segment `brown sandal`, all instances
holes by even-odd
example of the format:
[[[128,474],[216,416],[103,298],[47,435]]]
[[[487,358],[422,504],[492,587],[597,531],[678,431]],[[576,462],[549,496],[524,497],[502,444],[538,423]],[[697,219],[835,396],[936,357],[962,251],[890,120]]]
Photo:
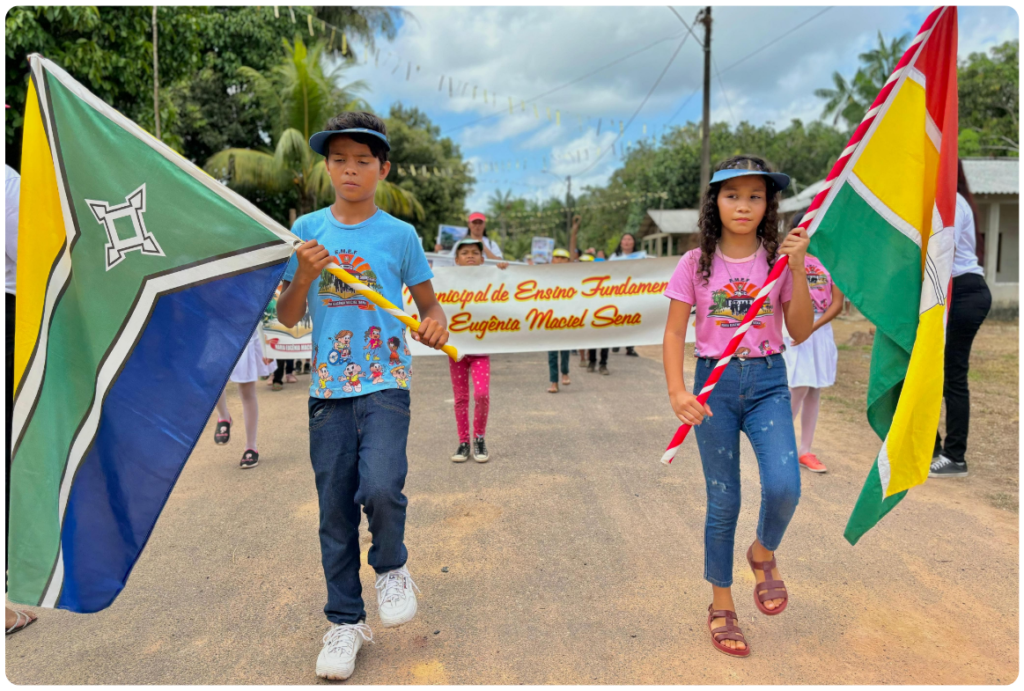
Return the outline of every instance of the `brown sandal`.
[[[761,570],[765,577],[765,582],[755,583],[754,594],[755,604],[762,613],[769,616],[780,614],[788,605],[788,592],[783,580],[771,580],[771,572],[777,565],[774,557],[768,561],[759,562],[753,560],[752,544],[746,555],[748,563],[754,573],[756,582],[756,570]],[[774,609],[768,609],[763,605],[765,600],[781,598],[785,598],[782,604]]]
[[[712,643],[717,650],[731,656],[744,657],[749,656],[750,648],[741,630],[736,624],[737,620],[735,612],[728,610],[714,610],[712,603],[709,607],[709,614],[707,622],[708,629],[712,636]],[[745,645],[745,649],[738,649],[730,648],[722,643],[725,639],[741,642]],[[723,617],[726,621],[726,625],[711,629],[711,621]]]

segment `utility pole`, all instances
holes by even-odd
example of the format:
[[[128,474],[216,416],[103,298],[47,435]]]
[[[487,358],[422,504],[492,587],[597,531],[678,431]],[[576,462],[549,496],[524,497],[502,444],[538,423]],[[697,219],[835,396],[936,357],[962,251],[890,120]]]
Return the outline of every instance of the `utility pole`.
[[[711,6],[706,6],[700,18],[705,27],[704,48],[703,112],[700,181],[700,194],[703,194],[709,183],[711,175],[710,170],[711,166],[710,157],[710,104],[711,70]]]
[[[158,140],[161,139],[161,133],[158,90],[159,88],[158,65],[158,40],[157,17],[157,6],[153,6],[152,11],[152,33],[153,55],[153,68],[154,72],[153,83],[154,114],[155,122],[155,135]]]

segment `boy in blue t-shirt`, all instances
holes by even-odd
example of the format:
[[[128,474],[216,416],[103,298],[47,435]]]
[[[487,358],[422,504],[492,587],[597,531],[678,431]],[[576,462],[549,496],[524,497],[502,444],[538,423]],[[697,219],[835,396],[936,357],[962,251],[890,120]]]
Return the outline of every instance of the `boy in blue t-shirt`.
[[[277,303],[278,320],[289,328],[300,320],[308,307],[313,323],[313,358],[309,405],[310,452],[319,500],[321,553],[328,593],[325,613],[332,626],[325,636],[315,671],[320,678],[345,680],[354,672],[356,656],[364,640],[373,640],[366,618],[360,583],[359,506],[363,505],[373,539],[367,561],[375,569],[379,614],[383,627],[399,626],[413,619],[417,609],[415,586],[406,567],[407,552],[403,542],[407,501],[402,492],[407,472],[406,446],[410,420],[411,360],[405,348],[394,365],[385,346],[393,338],[404,339],[404,326],[324,270],[334,262],[394,304],[402,304],[402,285],[407,285],[423,320],[413,339],[438,350],[447,342],[446,320],[431,284],[432,273],[413,227],[378,209],[374,202],[377,183],[385,179],[390,169],[385,123],[372,114],[348,111],[330,120],[325,131],[310,137],[310,148],[326,157],[326,168],[337,197],[332,206],[300,217],[291,230],[304,241],[292,257],[284,274],[284,289]]]

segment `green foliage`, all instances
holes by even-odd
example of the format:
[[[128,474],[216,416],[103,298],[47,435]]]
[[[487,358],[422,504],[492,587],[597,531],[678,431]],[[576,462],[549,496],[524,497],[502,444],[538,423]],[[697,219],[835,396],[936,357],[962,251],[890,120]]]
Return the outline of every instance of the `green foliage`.
[[[276,19],[272,7],[214,7],[160,6],[157,14],[162,140],[199,165],[220,150],[231,147],[255,149],[268,144],[264,134],[274,128],[237,69],[243,65],[263,73],[280,59],[281,40],[308,31],[302,12],[314,9],[295,6],[297,23],[293,24],[286,10]],[[6,75],[5,102],[11,106],[6,118],[6,162],[19,169],[22,116],[28,76],[27,56],[35,51],[59,64],[93,93],[150,131],[154,131],[153,98],[152,6],[102,6],[96,7],[16,6],[6,16]],[[343,29],[350,36],[370,41],[379,29],[393,39],[397,18],[404,14],[402,10],[380,7],[325,8],[318,16]]]
[[[358,82],[340,86],[344,70],[341,66],[325,73],[322,58],[327,44],[319,40],[309,49],[297,35],[294,44],[283,41],[284,56],[265,74],[244,65],[237,70],[246,79],[274,125],[274,150],[233,147],[217,152],[205,164],[206,171],[242,192],[258,191],[269,196],[294,192],[299,216],[333,202],[335,195],[323,158],[310,150],[308,139],[337,113],[367,106],[355,95],[366,87]],[[375,201],[379,207],[397,216],[422,218],[423,210],[412,194],[385,181],[378,184]]]
[[[422,112],[416,108],[405,108],[400,103],[392,106],[386,122],[391,149],[389,157],[392,163],[392,171],[388,179],[398,188],[412,194],[422,206],[423,216],[414,222],[428,249],[433,249],[439,225],[464,225],[466,221],[465,199],[468,190],[476,181],[468,174],[460,149],[450,138],[440,138],[440,129]],[[410,165],[416,165],[418,174],[408,175]],[[434,175],[434,169],[445,171],[446,175]],[[429,175],[422,175],[423,166],[427,166]],[[398,174],[399,166],[407,173],[403,176]]]
[[[313,8],[317,18],[339,27],[345,27],[348,32],[364,41],[370,48],[374,48],[376,33],[381,33],[389,42],[397,36],[398,19],[413,17],[410,13],[399,8],[366,6],[359,7],[339,5],[333,6],[317,6]],[[340,53],[340,36],[333,47]]]
[[[959,140],[959,152],[961,156],[1019,156],[1019,72],[1018,65],[1019,41],[1013,40],[992,48],[989,55],[984,53],[972,53],[959,67],[958,74],[960,135]]]
[[[833,124],[837,126],[842,119],[851,130],[859,123],[893,71],[896,65],[906,50],[910,40],[909,34],[894,38],[887,44],[879,31],[875,48],[859,55],[861,66],[849,82],[838,72],[833,72],[833,88],[823,88],[815,91],[815,95],[826,100],[823,117],[833,116]]]

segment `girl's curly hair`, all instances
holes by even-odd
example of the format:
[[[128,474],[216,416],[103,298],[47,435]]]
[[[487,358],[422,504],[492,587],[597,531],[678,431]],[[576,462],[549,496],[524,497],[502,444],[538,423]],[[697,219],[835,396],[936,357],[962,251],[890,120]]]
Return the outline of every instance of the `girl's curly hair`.
[[[698,272],[703,278],[706,285],[710,277],[712,261],[722,230],[717,201],[721,183],[708,184],[703,194],[698,224],[700,237],[699,242],[701,253],[698,264]],[[756,231],[767,253],[770,267],[776,260],[779,243],[778,236],[778,212],[779,194],[771,178],[765,177],[768,190],[766,211]],[[769,164],[762,158],[751,155],[741,155],[732,157],[718,164],[715,170],[738,169],[765,172],[774,172]]]

